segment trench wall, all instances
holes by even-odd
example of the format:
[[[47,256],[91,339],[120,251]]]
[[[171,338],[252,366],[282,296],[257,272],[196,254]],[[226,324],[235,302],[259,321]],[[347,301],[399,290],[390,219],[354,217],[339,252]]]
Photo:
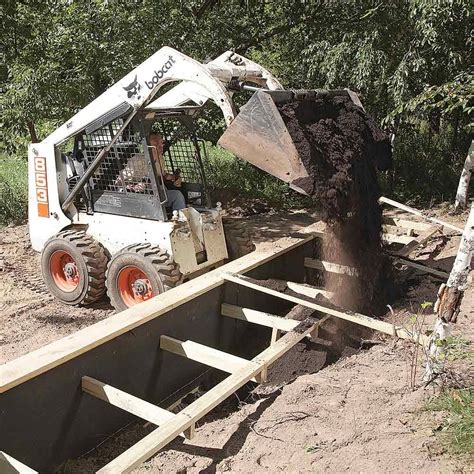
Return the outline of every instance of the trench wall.
[[[168,406],[191,387],[190,382],[209,375],[209,368],[176,355],[164,352],[159,347],[160,335],[167,335],[183,340],[189,339],[218,349],[249,358],[257,354],[269,342],[270,329],[220,316],[220,307],[223,302],[280,314],[288,309],[287,302],[232,283],[225,283],[132,330],[115,338],[13,388],[0,395],[0,449],[39,472],[50,472],[67,459],[74,458],[96,446],[108,436],[135,419],[132,415],[81,391],[81,377],[87,375],[155,404]],[[246,273],[255,278],[278,278],[302,283],[305,278],[303,260],[313,252],[314,241],[310,241]],[[246,343],[245,331],[253,330],[252,344]]]

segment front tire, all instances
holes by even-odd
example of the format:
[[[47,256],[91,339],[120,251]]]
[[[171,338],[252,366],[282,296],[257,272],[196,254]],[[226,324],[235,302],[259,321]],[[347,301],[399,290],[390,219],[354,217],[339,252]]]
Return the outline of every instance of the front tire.
[[[83,231],[71,229],[59,233],[47,241],[42,252],[41,261],[41,267],[43,278],[48,289],[55,297],[64,303],[71,305],[88,305],[100,299],[105,294],[105,272],[107,264],[107,258],[103,247],[90,236]]]
[[[121,311],[154,297],[180,284],[183,276],[179,270],[179,265],[163,250],[150,244],[134,244],[124,248],[112,258],[107,268],[106,279],[107,293],[113,306],[117,311]]]

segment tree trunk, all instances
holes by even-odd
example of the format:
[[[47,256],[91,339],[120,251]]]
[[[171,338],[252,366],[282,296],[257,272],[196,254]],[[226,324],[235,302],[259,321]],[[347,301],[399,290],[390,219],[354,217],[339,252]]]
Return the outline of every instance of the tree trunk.
[[[27,124],[30,135],[31,142],[33,143],[37,143],[39,142],[35,127],[34,123],[32,121],[28,121]]]
[[[424,377],[424,381],[430,381],[443,371],[445,358],[442,356],[445,350],[447,338],[451,332],[450,323],[456,323],[463,295],[467,285],[467,280],[471,265],[471,261],[474,248],[474,203],[472,203],[470,213],[464,229],[454,264],[446,284],[442,284],[438,292],[438,298],[434,309],[437,319],[431,339],[429,349],[429,354]]]
[[[456,195],[455,204],[455,209],[462,209],[466,208],[467,204],[467,197],[469,185],[471,174],[474,168],[474,139],[471,143],[464,165],[461,175]]]

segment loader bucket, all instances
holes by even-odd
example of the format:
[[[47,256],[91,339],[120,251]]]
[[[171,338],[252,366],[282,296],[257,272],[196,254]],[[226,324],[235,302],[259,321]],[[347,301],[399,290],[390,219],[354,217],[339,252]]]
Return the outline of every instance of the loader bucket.
[[[299,156],[292,139],[271,95],[263,91],[257,91],[245,105],[241,108],[240,112],[221,137],[217,143],[241,159],[249,162],[259,168],[288,183],[290,187],[303,194],[308,194],[294,182],[309,176]],[[288,91],[281,91],[284,95]]]

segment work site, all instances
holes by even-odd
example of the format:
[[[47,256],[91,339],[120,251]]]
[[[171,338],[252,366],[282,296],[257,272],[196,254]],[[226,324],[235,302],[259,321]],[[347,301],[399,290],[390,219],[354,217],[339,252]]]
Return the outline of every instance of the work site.
[[[255,2],[199,0],[183,2],[21,1],[2,6],[1,132],[0,143],[0,473],[169,473],[260,472],[469,473],[474,462],[474,354],[473,299],[474,202],[470,177],[474,168],[473,91],[469,3],[463,0],[448,2]]]

